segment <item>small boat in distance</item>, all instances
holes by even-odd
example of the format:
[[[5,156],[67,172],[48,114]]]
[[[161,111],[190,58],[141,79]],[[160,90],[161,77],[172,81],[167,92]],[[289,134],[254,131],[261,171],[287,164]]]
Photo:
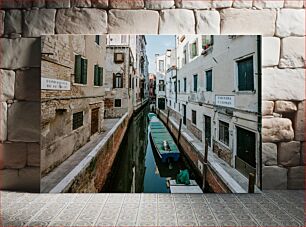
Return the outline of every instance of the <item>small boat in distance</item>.
[[[158,153],[159,157],[161,158],[162,162],[178,161],[178,160],[180,156],[180,152],[172,137],[162,122],[157,118],[156,114],[153,113],[149,113],[148,115],[150,131],[150,135],[153,142],[155,148]]]

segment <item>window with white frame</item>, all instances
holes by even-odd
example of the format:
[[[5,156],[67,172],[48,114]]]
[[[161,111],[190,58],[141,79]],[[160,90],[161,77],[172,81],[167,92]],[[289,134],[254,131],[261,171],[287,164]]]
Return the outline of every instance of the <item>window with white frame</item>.
[[[223,121],[219,121],[219,141],[228,146],[229,146],[229,124]]]

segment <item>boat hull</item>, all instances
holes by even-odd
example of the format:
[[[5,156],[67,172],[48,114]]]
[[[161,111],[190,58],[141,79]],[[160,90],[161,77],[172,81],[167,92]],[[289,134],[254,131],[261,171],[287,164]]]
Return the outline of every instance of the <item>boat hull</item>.
[[[172,161],[176,162],[179,160],[180,156],[180,152],[177,147],[172,137],[165,126],[163,124],[160,120],[158,120],[156,116],[154,116],[150,118],[150,137],[153,143],[154,147],[162,161],[163,162]],[[163,141],[167,141],[169,144],[170,150],[164,150],[163,143]]]
[[[152,137],[152,135],[150,132],[150,137],[153,142],[154,146],[154,148],[157,152],[159,156],[163,163],[166,163],[169,159],[169,161],[172,160],[176,162],[178,161],[180,157],[180,153],[177,152],[173,153],[175,152],[169,153],[162,153],[162,155],[159,151],[159,150],[156,146]]]

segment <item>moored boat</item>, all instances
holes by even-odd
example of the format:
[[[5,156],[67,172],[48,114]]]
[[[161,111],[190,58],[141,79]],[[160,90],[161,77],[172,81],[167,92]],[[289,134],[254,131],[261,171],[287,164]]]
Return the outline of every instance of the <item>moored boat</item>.
[[[173,161],[177,162],[180,156],[180,152],[172,137],[163,123],[159,120],[155,114],[150,113],[149,112],[148,117],[150,121],[149,125],[150,129],[150,135],[153,142],[154,146],[158,153],[162,161],[162,162]]]

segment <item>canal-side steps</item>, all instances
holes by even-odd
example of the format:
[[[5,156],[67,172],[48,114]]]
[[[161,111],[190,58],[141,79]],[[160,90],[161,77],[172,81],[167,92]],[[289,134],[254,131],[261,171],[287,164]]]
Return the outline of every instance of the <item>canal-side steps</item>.
[[[231,167],[224,161],[215,155],[214,153],[208,152],[208,164],[209,172],[208,181],[213,179],[215,184],[222,183],[217,192],[245,193],[248,193],[248,189],[249,183],[248,179],[235,169]],[[187,150],[194,152],[193,156],[194,155],[200,157],[200,160],[203,161],[205,152],[204,148],[204,144],[199,140],[182,124],[181,129],[179,144],[182,145],[182,140]],[[157,114],[160,119],[167,125],[172,134],[177,135],[179,130],[179,124],[175,118],[170,115],[167,121],[167,114],[162,111],[158,111]],[[199,168],[198,162],[193,164],[198,170],[202,175],[204,171]],[[260,189],[255,186],[255,193],[261,193]]]
[[[154,147],[157,151],[160,158],[161,158],[162,162],[178,161],[178,160],[180,156],[180,152],[177,146],[172,137],[163,123],[159,120],[155,114],[149,113],[148,116],[149,119],[150,135],[152,139],[154,146]]]

